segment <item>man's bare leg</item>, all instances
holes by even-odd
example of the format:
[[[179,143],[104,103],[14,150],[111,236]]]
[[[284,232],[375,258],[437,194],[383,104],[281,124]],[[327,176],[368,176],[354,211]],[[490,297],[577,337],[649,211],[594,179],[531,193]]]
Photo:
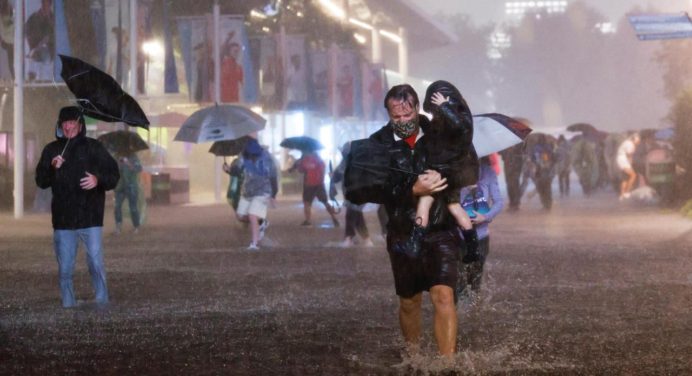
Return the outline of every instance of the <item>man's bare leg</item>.
[[[422,320],[422,293],[419,293],[410,298],[400,298],[399,317],[400,326],[408,351],[419,348],[420,344]]]
[[[309,202],[303,202],[304,206],[304,212],[305,222],[311,222],[311,203]]]
[[[455,354],[456,350],[457,322],[456,307],[454,301],[454,292],[451,287],[443,285],[435,285],[430,290],[431,298],[434,308],[434,333],[438,346],[439,353],[446,357],[451,357]]]

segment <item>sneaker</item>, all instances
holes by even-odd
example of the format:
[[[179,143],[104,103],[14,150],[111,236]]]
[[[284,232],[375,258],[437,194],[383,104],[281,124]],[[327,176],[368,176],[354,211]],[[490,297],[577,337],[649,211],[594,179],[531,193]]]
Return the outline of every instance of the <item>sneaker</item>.
[[[139,232],[139,227],[135,227],[133,231],[134,234],[138,234]]]
[[[115,235],[119,235],[121,233],[122,229],[121,225],[120,224],[116,224],[116,229],[115,227],[114,233]]]
[[[267,229],[269,225],[269,221],[265,219],[264,219],[260,225],[259,228],[259,240],[262,240],[264,237]]]
[[[352,247],[354,243],[353,242],[352,238],[345,238],[343,241],[338,243],[338,246],[343,248],[347,248]]]
[[[252,251],[259,250],[259,248],[257,244],[253,242],[247,247],[247,251],[248,250]]]
[[[306,222],[305,220],[302,224],[301,222],[301,226],[308,227],[308,226],[312,226],[311,222],[306,220]]]
[[[363,247],[371,248],[375,246],[373,242],[369,237],[368,239],[364,240],[362,244]]]
[[[339,222],[336,218],[332,218],[333,224],[334,227],[336,228],[340,227],[340,223]]]

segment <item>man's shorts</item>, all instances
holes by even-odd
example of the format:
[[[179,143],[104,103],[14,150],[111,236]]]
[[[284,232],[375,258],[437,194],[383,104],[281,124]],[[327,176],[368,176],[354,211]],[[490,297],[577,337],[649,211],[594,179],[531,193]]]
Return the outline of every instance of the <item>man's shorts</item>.
[[[460,237],[453,231],[440,231],[429,234],[424,237],[421,256],[414,260],[404,254],[393,251],[394,239],[389,235],[387,239],[387,247],[394,277],[396,294],[403,298],[410,298],[423,291],[427,291],[434,285],[445,285],[455,290],[457,285],[460,243]]]
[[[236,212],[238,216],[253,215],[257,217],[262,219],[266,218],[270,197],[267,195],[261,195],[263,196],[241,197],[239,201],[237,210]]]
[[[305,186],[303,190],[303,202],[311,203],[316,197],[320,202],[325,203],[328,201],[326,191],[324,185],[320,184],[321,185],[309,186]]]

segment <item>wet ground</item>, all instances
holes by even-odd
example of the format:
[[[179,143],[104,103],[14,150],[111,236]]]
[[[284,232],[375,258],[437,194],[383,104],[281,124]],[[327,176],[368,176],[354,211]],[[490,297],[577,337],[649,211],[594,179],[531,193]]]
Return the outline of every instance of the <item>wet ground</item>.
[[[16,221],[9,212],[0,215],[0,375],[90,374],[109,375],[137,374],[330,375],[373,375],[424,374],[437,370],[430,330],[430,302],[425,299],[425,357],[415,360],[412,366],[401,365],[401,345],[391,273],[382,240],[376,238],[376,247],[343,249],[331,246],[343,236],[343,229],[333,229],[323,209],[315,212],[317,227],[302,228],[302,207],[295,201],[281,201],[271,215],[267,241],[260,251],[246,251],[248,232],[234,222],[226,205],[172,207],[150,206],[148,222],[140,234],[109,235],[113,228],[112,217],[106,220],[105,256],[112,303],[107,309],[95,307],[82,251],[74,280],[78,298],[86,301],[75,309],[61,309],[57,284],[57,269],[51,242],[50,216],[32,213]],[[610,192],[588,199],[576,197],[557,202],[551,213],[540,209],[537,198],[525,204],[519,213],[504,213],[492,224],[491,249],[481,301],[477,305],[459,304],[459,353],[454,368],[458,374],[692,374],[692,223],[673,212],[618,203]],[[366,214],[373,234],[378,232],[374,211]]]

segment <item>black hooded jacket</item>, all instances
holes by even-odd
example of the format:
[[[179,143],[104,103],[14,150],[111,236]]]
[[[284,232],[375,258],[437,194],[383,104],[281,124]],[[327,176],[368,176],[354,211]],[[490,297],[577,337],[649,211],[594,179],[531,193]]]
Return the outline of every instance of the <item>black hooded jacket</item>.
[[[98,140],[86,137],[86,128],[83,124],[80,133],[72,139],[65,138],[59,124],[56,127],[56,140],[45,146],[36,168],[35,182],[41,188],[51,188],[53,195],[51,206],[53,228],[57,230],[70,229],[77,229],[103,226],[105,198],[105,192],[114,188],[120,177],[117,163]],[[86,171],[96,176],[98,180],[97,186],[90,190],[85,190],[80,187],[80,179],[86,176]],[[61,153],[65,149],[63,156],[65,160],[60,169],[56,169],[51,166],[52,159]]]
[[[410,234],[415,220],[417,199],[412,192],[412,188],[416,181],[419,174],[423,173],[426,168],[426,149],[430,146],[426,145],[426,136],[421,137],[412,150],[404,140],[395,140],[392,125],[388,124],[370,136],[370,140],[387,147],[391,157],[391,168],[388,187],[390,188],[385,194],[384,203],[388,216],[387,233],[398,239],[407,238]],[[436,200],[430,212],[429,232],[450,230],[455,228],[455,223],[442,200]],[[421,128],[428,128],[428,119],[419,114]]]

